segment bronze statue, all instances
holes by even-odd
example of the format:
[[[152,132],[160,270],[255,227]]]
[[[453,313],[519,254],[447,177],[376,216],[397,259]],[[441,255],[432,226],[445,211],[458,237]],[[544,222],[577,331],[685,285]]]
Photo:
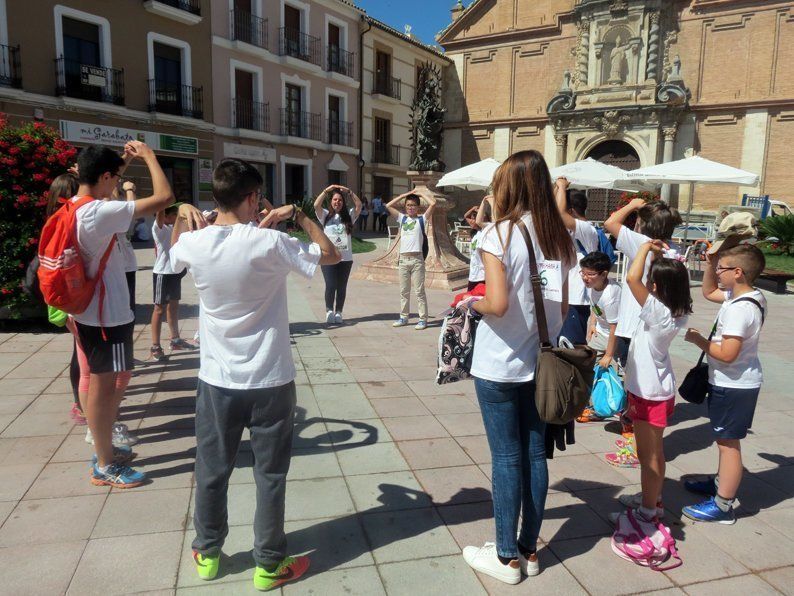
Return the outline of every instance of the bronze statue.
[[[410,169],[416,171],[436,171],[441,172],[445,170],[445,165],[440,158],[443,125],[445,109],[441,107],[441,70],[429,62],[422,65],[419,73],[417,88],[412,107],[411,119],[412,125],[411,135],[412,139],[412,159]]]

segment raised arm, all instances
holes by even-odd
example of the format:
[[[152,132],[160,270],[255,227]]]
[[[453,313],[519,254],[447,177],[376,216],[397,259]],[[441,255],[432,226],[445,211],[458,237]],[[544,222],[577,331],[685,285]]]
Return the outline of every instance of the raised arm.
[[[493,195],[487,195],[482,200],[476,216],[475,222],[480,229],[484,229],[488,222],[487,218],[494,219],[492,218],[493,210]]]
[[[329,186],[322,190],[318,195],[313,204],[314,208],[318,221],[322,220],[322,213],[326,196],[326,193],[333,189],[335,186]]]
[[[429,205],[423,215],[425,219],[428,223],[432,222],[432,216],[436,206],[437,202],[435,197],[432,193],[429,192],[425,193],[417,193],[427,201]]]
[[[396,207],[397,204],[405,198],[408,194],[412,194],[414,191],[409,191],[411,192],[404,193],[396,197],[384,206],[390,214],[399,221],[399,220],[403,213],[399,211]]]
[[[557,208],[565,226],[569,231],[574,232],[576,231],[576,219],[568,212],[567,191],[569,185],[569,181],[566,178],[562,177],[556,180],[555,187],[555,200]]]
[[[171,246],[173,247],[178,241],[181,234],[188,231],[192,231],[206,227],[209,224],[201,211],[192,205],[186,203],[179,206],[175,223],[171,238]],[[158,216],[163,212],[161,211]]]
[[[639,198],[635,198],[627,205],[610,215],[610,216],[604,223],[604,227],[613,237],[617,238],[626,219],[633,213],[637,211],[646,204],[644,199]]]
[[[717,303],[723,303],[726,297],[724,292],[718,287],[718,277],[716,271],[716,267],[718,263],[718,255],[705,254],[707,265],[705,269],[702,284],[702,295],[708,300]]]
[[[150,215],[166,208],[173,200],[173,194],[169,183],[153,151],[144,143],[137,141],[130,141],[125,147],[125,151],[129,151],[135,158],[142,159],[148,167],[153,186],[153,195],[135,201],[135,217]]]
[[[269,212],[259,225],[260,228],[271,228],[276,226],[280,222],[292,219],[306,232],[312,243],[318,244],[321,250],[321,258],[319,262],[320,265],[333,265],[337,263],[341,260],[341,255],[319,225],[314,222],[293,204],[289,204],[276,208]]]
[[[354,203],[354,208],[355,208],[353,220],[357,220],[360,215],[363,207],[362,202],[358,196],[350,189],[346,189],[351,196]]]
[[[649,295],[649,291],[643,280],[647,255],[652,251],[657,254],[661,254],[664,247],[661,241],[656,240],[654,241],[646,242],[640,246],[626,277],[627,284],[635,299],[643,307]]]

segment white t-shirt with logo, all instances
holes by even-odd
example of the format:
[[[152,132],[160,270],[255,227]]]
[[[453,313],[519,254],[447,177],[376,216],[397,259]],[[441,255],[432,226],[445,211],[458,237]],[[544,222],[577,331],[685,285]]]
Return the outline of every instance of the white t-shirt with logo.
[[[610,331],[609,326],[618,322],[619,318],[619,308],[621,297],[621,286],[609,280],[606,287],[601,291],[590,289],[590,299],[591,311],[594,315],[596,324],[596,334],[608,340]]]
[[[689,316],[674,318],[669,308],[652,295],[649,295],[639,314],[640,322],[630,345],[625,372],[624,383],[626,390],[638,397],[653,401],[664,401],[675,398],[676,384],[669,349],[674,338],[686,325]],[[625,289],[623,296],[631,290]]]
[[[156,220],[152,227],[155,249],[155,262],[153,268],[153,273],[160,274],[173,274],[177,273],[171,263],[169,253],[171,245],[171,239],[174,226],[169,224],[158,227]]]
[[[339,214],[336,214],[332,217],[328,218],[329,211],[324,208],[315,212],[319,222],[324,225],[324,232],[341,254],[341,261],[353,261],[352,244],[352,235],[347,232],[346,227]],[[352,222],[356,222],[355,208],[350,208],[349,212]]]
[[[574,244],[577,261],[574,267],[570,270],[568,275],[569,293],[569,304],[574,305],[590,305],[588,291],[581,278],[580,272],[581,270],[579,262],[588,254],[598,250],[599,246],[599,238],[596,228],[588,222],[576,219],[576,230],[571,234]],[[582,251],[582,246],[584,249],[584,255]]]
[[[420,220],[423,216],[419,216],[412,218],[406,215],[402,215],[399,220],[401,229],[400,232],[400,253],[421,253],[423,249],[423,237]]]
[[[758,344],[764,317],[767,311],[767,302],[765,297],[759,290],[754,290],[734,299],[727,291],[725,300],[718,315],[717,326],[712,341],[721,344],[723,336],[732,336],[742,338],[742,343],[738,357],[733,362],[728,363],[709,357],[709,383],[722,387],[748,389],[761,387],[763,380],[762,368],[758,355]],[[757,301],[764,310],[764,316],[754,303],[740,298],[751,298]]]
[[[513,226],[508,245],[507,240],[510,222],[505,221],[498,224],[490,224],[483,232],[478,251],[492,254],[501,260],[505,267],[509,299],[508,308],[504,316],[483,315],[477,330],[471,373],[475,377],[498,382],[526,382],[533,379],[539,346],[539,336],[535,313],[535,303],[530,279],[529,256],[525,241],[519,229]],[[547,280],[544,290],[544,304],[550,338],[556,338],[562,326],[561,298],[549,299],[549,296],[561,296],[563,280],[567,280],[569,267],[563,263],[546,259],[536,237],[531,215],[527,213],[522,218],[529,231],[539,269]]]
[[[481,230],[476,233],[472,238],[470,244],[470,268],[468,280],[471,282],[484,282],[485,278],[485,272],[481,254],[478,248],[482,238],[483,231]]]
[[[199,294],[201,341],[199,378],[214,386],[232,389],[256,389],[281,386],[294,380],[295,372],[290,346],[287,292],[287,275],[293,271],[309,278],[314,275],[322,252],[317,244],[305,244],[280,232],[244,224],[230,226],[213,225],[200,230],[182,234],[170,251],[171,263],[179,270],[188,268]]]
[[[131,243],[126,233],[119,233],[117,236],[117,242],[124,255],[124,266],[125,272],[136,272],[138,268],[136,256]]]
[[[135,202],[95,200],[79,208],[76,213],[77,225],[77,237],[80,253],[86,267],[86,273],[89,278],[94,278],[98,271],[100,262],[110,242],[117,234],[126,233],[133,219],[135,208]],[[135,319],[129,304],[129,292],[125,272],[125,256],[122,248],[116,240],[103,273],[105,292],[101,321],[99,314],[99,297],[101,284],[97,283],[94,296],[86,311],[72,318],[83,325],[112,327],[127,324]],[[81,197],[73,197],[74,202]]]

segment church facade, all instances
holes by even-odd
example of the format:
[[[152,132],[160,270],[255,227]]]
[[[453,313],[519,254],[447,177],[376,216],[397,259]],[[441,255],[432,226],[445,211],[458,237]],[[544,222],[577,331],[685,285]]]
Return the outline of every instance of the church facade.
[[[550,166],[592,157],[630,170],[695,154],[760,174],[761,187],[749,188],[724,185],[695,186],[695,209],[716,209],[718,205],[736,203],[743,194],[764,194],[791,203],[794,196],[794,169],[789,164],[794,138],[794,80],[789,67],[794,57],[794,3],[769,0],[475,0],[465,9],[460,2],[452,9],[452,22],[437,38],[454,64],[446,70],[446,100],[445,159],[450,169],[492,156],[500,160],[521,149],[535,149],[543,152]],[[616,203],[616,194],[591,193],[591,219],[603,219]],[[663,197],[685,206],[689,198],[689,187],[662,188]]]

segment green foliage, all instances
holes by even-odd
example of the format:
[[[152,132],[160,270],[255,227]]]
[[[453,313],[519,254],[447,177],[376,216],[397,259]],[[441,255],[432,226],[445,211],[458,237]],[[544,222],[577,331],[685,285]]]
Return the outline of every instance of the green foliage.
[[[29,299],[22,289],[22,285],[28,265],[36,254],[39,236],[44,222],[49,186],[55,177],[65,172],[75,159],[76,149],[61,139],[57,131],[40,122],[26,123],[19,126],[10,125],[4,114],[0,114],[0,255],[0,306],[8,309],[12,317],[20,317],[22,307],[29,303]]]
[[[794,255],[794,215],[768,217],[761,222],[760,226],[762,234],[769,239],[776,239],[769,241],[769,246],[773,253],[788,255]]]
[[[352,239],[352,250],[353,254],[370,252],[376,249],[377,245],[372,242],[362,240],[354,236]],[[308,235],[303,231],[303,230],[290,232],[290,235],[304,242],[310,242]]]

